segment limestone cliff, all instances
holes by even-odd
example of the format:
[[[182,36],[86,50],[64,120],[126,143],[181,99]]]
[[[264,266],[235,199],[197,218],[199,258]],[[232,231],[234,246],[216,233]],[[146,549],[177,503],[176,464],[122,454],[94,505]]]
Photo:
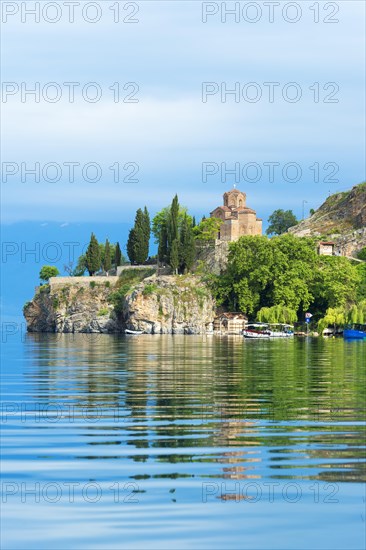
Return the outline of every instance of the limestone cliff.
[[[136,289],[126,297],[123,309],[123,317],[128,328],[135,330],[143,330],[147,333],[174,334],[197,334],[204,333],[215,318],[215,304],[207,286],[200,282],[199,278],[192,276],[162,276],[148,278],[138,285]]]
[[[95,332],[110,333],[122,333],[126,327],[135,330],[142,330],[147,333],[197,334],[205,332],[207,327],[214,319],[215,305],[208,288],[196,276],[152,276],[144,279],[140,282],[127,284],[123,278],[113,277],[100,277],[88,278],[84,277],[52,278],[49,284],[38,288],[32,301],[23,306],[29,332],[56,332],[71,333],[76,332],[91,333]]]
[[[366,246],[366,182],[353,187],[350,191],[336,194],[330,196],[326,200],[312,216],[288,230],[296,236],[313,236],[325,237],[334,241],[340,253],[344,255],[352,255],[365,246]]]
[[[61,283],[55,278],[51,279],[51,283],[38,288],[32,301],[27,303],[23,310],[27,323],[27,331],[32,332],[49,332],[72,333],[81,332],[85,333],[100,332],[107,333],[121,331],[121,325],[109,301],[113,286],[109,280],[104,281],[105,277],[100,277],[100,283],[80,277],[70,278],[67,283],[62,282],[67,278],[60,278]]]

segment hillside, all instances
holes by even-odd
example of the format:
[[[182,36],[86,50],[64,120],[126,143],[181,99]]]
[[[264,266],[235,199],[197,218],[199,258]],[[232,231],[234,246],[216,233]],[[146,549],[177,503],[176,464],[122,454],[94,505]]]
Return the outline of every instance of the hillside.
[[[355,186],[349,191],[335,194],[328,197],[324,203],[319,207],[311,217],[306,219],[288,230],[296,236],[317,236],[333,240],[339,247],[340,252],[345,255],[352,255],[365,246],[366,246],[366,182]]]

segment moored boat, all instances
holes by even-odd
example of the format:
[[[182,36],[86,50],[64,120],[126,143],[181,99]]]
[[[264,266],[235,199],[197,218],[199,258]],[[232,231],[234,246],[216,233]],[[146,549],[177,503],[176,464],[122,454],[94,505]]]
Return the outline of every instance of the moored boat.
[[[268,339],[270,336],[270,332],[268,328],[268,324],[264,323],[256,323],[254,324],[248,324],[242,332],[244,338],[258,339],[262,339],[264,338]]]
[[[366,324],[355,324],[345,327],[345,328],[343,332],[343,335],[345,339],[362,339],[366,338]]]
[[[137,331],[129,329],[125,329],[125,334],[135,335],[139,335],[143,334],[143,331]]]
[[[250,324],[244,329],[242,333],[244,338],[253,339],[283,338],[294,337],[294,328],[292,325],[277,323],[253,323],[255,324]]]

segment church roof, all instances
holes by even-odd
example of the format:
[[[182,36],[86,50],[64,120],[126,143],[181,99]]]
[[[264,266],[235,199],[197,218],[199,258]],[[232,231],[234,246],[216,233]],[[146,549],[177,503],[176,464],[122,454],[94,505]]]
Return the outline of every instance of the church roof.
[[[226,206],[219,206],[215,208],[211,213],[217,210],[229,211],[233,210],[232,209]]]
[[[255,210],[252,209],[248,207],[238,207],[236,208],[235,208],[230,209],[239,213],[256,213]]]

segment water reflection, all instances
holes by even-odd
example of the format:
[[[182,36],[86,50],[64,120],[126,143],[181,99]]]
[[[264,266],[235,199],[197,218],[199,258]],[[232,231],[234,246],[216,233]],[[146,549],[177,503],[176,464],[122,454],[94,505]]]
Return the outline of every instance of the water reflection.
[[[323,339],[268,342],[244,341],[240,338],[148,336],[126,338],[117,336],[76,334],[64,335],[43,335],[29,334],[25,346],[24,396],[30,421],[26,426],[35,430],[38,444],[47,436],[47,455],[72,460],[118,460],[128,462],[128,477],[134,479],[164,478],[281,479],[317,479],[350,481],[363,479],[362,445],[364,441],[365,381],[365,343]],[[32,417],[31,413],[38,410],[41,420]],[[145,464],[145,468],[134,468],[138,463]]]

